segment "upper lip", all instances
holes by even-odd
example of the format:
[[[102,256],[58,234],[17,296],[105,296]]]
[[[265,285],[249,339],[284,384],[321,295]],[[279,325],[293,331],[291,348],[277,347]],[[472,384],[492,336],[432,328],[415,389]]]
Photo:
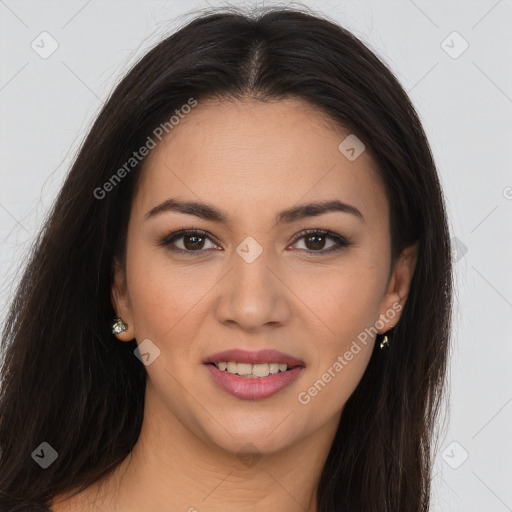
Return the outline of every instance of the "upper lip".
[[[204,362],[204,364],[224,362],[231,362],[255,364],[260,363],[277,363],[286,364],[291,367],[300,366],[305,366],[303,361],[290,355],[271,349],[267,349],[256,351],[249,351],[241,349],[233,349],[217,353],[207,358]]]

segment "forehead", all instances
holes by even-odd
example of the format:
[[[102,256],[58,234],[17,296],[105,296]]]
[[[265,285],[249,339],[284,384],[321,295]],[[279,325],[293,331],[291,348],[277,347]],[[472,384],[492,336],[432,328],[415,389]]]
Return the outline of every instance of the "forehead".
[[[254,100],[212,101],[201,102],[179,121],[164,139],[150,154],[144,168],[136,198],[137,206],[147,209],[171,196],[192,200],[205,199],[237,214],[249,213],[259,207],[267,208],[270,203],[275,204],[275,210],[301,202],[330,199],[342,199],[371,214],[373,210],[387,211],[387,202],[383,186],[375,164],[368,151],[364,151],[354,160],[350,160],[338,147],[351,133],[321,112],[302,100],[296,98],[267,102]]]

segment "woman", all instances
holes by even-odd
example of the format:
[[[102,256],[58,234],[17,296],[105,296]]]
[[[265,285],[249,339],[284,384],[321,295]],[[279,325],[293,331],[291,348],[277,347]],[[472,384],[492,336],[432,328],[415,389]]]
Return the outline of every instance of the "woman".
[[[194,510],[427,511],[429,507],[433,431],[442,394],[448,348],[452,286],[449,235],[443,197],[429,145],[412,103],[386,65],[347,30],[313,13],[274,8],[252,15],[230,9],[201,15],[147,53],[117,86],[89,133],[36,242],[5,327],[0,408],[0,509],[71,511]]]

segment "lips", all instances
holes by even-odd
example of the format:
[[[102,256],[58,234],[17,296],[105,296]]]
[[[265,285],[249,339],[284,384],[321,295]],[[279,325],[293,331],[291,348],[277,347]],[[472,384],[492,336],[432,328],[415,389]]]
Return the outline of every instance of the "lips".
[[[205,359],[204,364],[213,380],[220,389],[239,399],[256,400],[267,398],[277,394],[290,386],[302,373],[306,369],[303,361],[290,355],[274,350],[262,350],[255,352],[235,349],[217,353]],[[282,371],[264,376],[252,378],[248,375],[242,376],[222,369],[227,362],[228,370],[230,365],[237,362],[239,371],[245,370],[250,372],[252,367],[252,373],[256,372],[254,365],[261,365],[268,371],[272,365],[274,372],[277,365],[282,366]],[[250,368],[240,368],[245,366]]]
[[[292,369],[266,377],[250,379],[235,375],[219,370],[213,363],[205,365],[213,380],[220,389],[238,399],[253,400],[258,400],[272,397],[288,387],[305,371],[304,367],[297,366]]]
[[[257,351],[256,352],[239,349],[234,349],[217,353],[207,358],[204,362],[204,364],[214,364],[222,362],[227,362],[231,361],[239,363],[255,364],[262,363],[272,363],[285,364],[289,367],[296,367],[298,366],[305,367],[305,363],[301,360],[292,356],[275,350],[269,349]]]

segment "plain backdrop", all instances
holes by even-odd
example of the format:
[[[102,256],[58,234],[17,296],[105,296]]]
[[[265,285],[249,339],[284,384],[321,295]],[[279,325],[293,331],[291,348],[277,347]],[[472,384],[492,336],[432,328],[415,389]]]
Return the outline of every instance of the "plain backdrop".
[[[435,512],[500,512],[512,509],[512,381],[511,377],[512,249],[512,157],[512,87],[511,0],[459,1],[303,1],[308,6],[347,27],[389,64],[416,106],[433,150],[446,196],[456,260],[456,293],[453,336],[453,353],[450,365],[450,408],[436,461],[433,496]],[[109,93],[129,68],[144,52],[191,17],[182,16],[190,10],[227,3],[182,1],[30,1],[0,0],[0,117],[1,121],[0,206],[0,322],[5,318],[6,309],[27,250],[59,188],[76,151]],[[259,5],[263,2],[234,2],[230,5]]]

